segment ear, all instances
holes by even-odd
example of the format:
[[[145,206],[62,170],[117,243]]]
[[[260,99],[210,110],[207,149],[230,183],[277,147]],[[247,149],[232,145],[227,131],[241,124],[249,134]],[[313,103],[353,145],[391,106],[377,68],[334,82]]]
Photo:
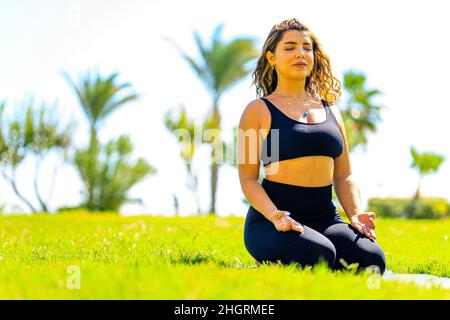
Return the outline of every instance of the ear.
[[[266,57],[270,64],[273,64],[274,62],[274,54],[272,52],[268,50],[266,53]]]

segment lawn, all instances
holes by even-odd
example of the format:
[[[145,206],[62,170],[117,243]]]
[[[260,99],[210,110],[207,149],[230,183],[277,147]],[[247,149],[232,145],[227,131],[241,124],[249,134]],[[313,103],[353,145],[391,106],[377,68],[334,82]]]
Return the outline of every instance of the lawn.
[[[79,212],[55,215],[13,216],[0,216],[0,299],[450,299],[450,290],[437,287],[429,288],[408,283],[380,280],[377,276],[367,273],[355,274],[351,271],[332,272],[323,265],[302,269],[293,266],[269,265],[254,268],[254,260],[245,249],[243,241],[243,230],[244,218],[232,217],[125,217],[113,214],[88,214]],[[446,277],[450,277],[450,252],[449,240],[450,220],[406,220],[377,218],[377,240],[385,251],[388,270],[399,273],[423,273]]]

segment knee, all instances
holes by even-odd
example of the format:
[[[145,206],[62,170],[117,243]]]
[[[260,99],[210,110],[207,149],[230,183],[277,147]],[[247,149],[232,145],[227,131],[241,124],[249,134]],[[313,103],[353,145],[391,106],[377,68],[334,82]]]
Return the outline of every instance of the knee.
[[[365,267],[373,266],[378,269],[381,275],[383,275],[386,269],[386,259],[383,251],[380,247],[377,251],[370,252],[365,255]]]
[[[313,243],[315,244],[308,243],[308,245],[299,247],[283,255],[283,259],[280,260],[285,264],[289,264],[293,262],[297,263],[303,266],[313,266],[320,263],[324,263],[330,268],[332,268],[335,262],[336,258],[336,250],[334,246],[331,242],[329,244],[321,243]]]
[[[326,246],[320,246],[320,249],[317,250],[318,262],[324,261],[327,264],[329,268],[333,268],[337,256],[336,249],[333,245],[328,245]]]
[[[324,237],[320,237],[315,239],[315,241],[308,242],[308,245],[301,250],[296,251],[301,255],[300,259],[307,260],[307,264],[312,266],[321,263],[325,263],[329,268],[333,268],[336,259],[337,253],[336,249],[333,243]]]

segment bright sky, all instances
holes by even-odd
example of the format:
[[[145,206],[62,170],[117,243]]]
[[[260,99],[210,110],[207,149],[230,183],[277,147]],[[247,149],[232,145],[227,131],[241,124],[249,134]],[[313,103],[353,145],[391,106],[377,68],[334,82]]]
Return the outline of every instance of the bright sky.
[[[129,205],[123,207],[123,214],[174,214],[173,193],[179,196],[181,215],[192,214],[195,209],[195,201],[185,185],[186,171],[179,154],[179,146],[163,125],[163,113],[173,106],[184,104],[192,116],[199,120],[210,107],[211,98],[201,82],[172,46],[162,40],[163,35],[175,40],[192,56],[198,56],[192,32],[197,29],[205,41],[209,40],[214,29],[220,22],[224,22],[223,36],[225,40],[241,36],[255,36],[260,49],[271,27],[285,19],[295,17],[303,22],[316,34],[330,58],[334,75],[343,82],[343,71],[354,69],[368,74],[368,88],[379,88],[384,94],[375,101],[387,107],[377,133],[370,136],[367,150],[356,150],[351,156],[354,174],[359,184],[363,201],[375,196],[412,196],[418,181],[418,175],[411,167],[410,144],[419,150],[442,153],[447,159],[438,173],[424,178],[421,193],[430,196],[442,196],[450,199],[450,183],[449,104],[445,99],[448,86],[450,47],[447,40],[449,27],[447,1],[294,1],[228,1],[226,5],[211,1],[72,1],[6,1],[0,0],[0,36],[2,40],[0,66],[0,101],[6,99],[10,114],[27,93],[33,93],[38,101],[59,102],[58,111],[64,121],[72,117],[79,120],[75,141],[78,146],[88,143],[87,124],[81,113],[77,100],[61,75],[61,70],[66,70],[74,77],[95,66],[104,74],[120,71],[119,81],[131,83],[142,98],[113,113],[99,133],[102,140],[129,133],[135,146],[134,157],[143,157],[158,169],[158,173],[133,188],[129,195],[144,199],[145,207]],[[51,209],[64,205],[74,205],[80,202],[81,185],[74,167],[60,164],[60,160],[50,157],[40,174],[43,193],[48,194],[53,167],[59,166],[50,205]],[[243,204],[237,169],[223,165],[220,172],[217,200],[217,211],[220,216],[233,215],[244,216],[248,208]],[[257,96],[249,76],[227,91],[220,102],[225,137],[231,138],[231,127],[238,124],[243,108]],[[200,172],[200,200],[203,211],[208,209],[210,201],[208,151],[206,146],[198,152],[194,165]],[[30,176],[34,174],[33,162],[28,162],[18,173],[19,189],[35,202]],[[0,185],[0,203],[7,203],[9,209],[28,211],[2,179]]]

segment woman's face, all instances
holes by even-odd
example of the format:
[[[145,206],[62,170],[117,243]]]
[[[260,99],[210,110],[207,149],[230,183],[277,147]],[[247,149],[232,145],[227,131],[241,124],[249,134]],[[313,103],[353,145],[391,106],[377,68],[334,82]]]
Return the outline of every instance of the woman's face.
[[[269,62],[270,63],[275,66],[278,77],[282,77],[295,80],[304,79],[308,76],[313,69],[314,65],[314,59],[313,44],[307,31],[287,30],[284,33],[281,39],[277,44],[275,48],[275,54],[269,51],[267,52],[266,56]],[[306,63],[306,66],[295,66],[294,64],[301,62]]]

